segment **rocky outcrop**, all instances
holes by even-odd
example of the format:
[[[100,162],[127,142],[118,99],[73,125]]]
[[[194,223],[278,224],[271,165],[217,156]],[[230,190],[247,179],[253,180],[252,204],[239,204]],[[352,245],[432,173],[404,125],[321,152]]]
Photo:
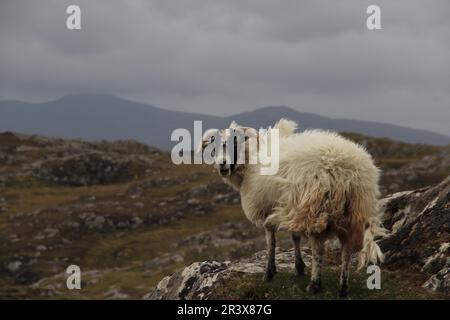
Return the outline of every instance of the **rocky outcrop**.
[[[33,177],[43,181],[58,184],[74,186],[83,186],[127,181],[137,176],[142,176],[151,169],[155,158],[161,154],[158,150],[132,140],[89,142],[78,140],[67,140],[43,137],[34,135],[27,135],[7,132],[0,134],[0,186],[6,182],[13,183],[17,180],[26,177]]]
[[[34,175],[45,181],[61,184],[76,186],[82,186],[100,184],[106,184],[130,180],[136,175],[144,173],[146,169],[151,167],[151,160],[141,157],[122,155],[106,154],[99,152],[87,152],[85,153],[68,156],[64,158],[54,158],[43,161],[39,161],[33,164],[33,171]]]
[[[450,293],[450,176],[436,186],[395,195],[386,200],[386,217],[385,224],[392,229],[391,235],[380,241],[381,248],[385,253],[385,267],[392,269],[399,269],[403,268],[419,270],[431,277],[424,285],[427,289]]]
[[[260,251],[249,258],[233,262],[229,261],[222,262],[212,261],[195,262],[184,269],[162,279],[155,290],[151,293],[145,296],[144,299],[155,299],[160,300],[171,299],[175,300],[182,299],[192,300],[207,299],[215,299],[220,298],[215,291],[221,284],[235,276],[248,274],[263,273],[265,268],[266,255],[265,251]],[[294,254],[293,250],[278,252],[276,256],[277,269],[282,272],[286,272],[294,270]],[[311,257],[307,248],[303,248],[303,257],[306,265],[310,266]]]
[[[428,290],[450,294],[450,176],[437,186],[424,188],[417,190],[394,194],[382,200],[382,204],[385,211],[384,219],[385,225],[391,232],[387,238],[381,240],[380,244],[386,255],[385,268],[392,270],[404,270],[408,272],[422,272],[429,278],[422,286]],[[265,251],[260,251],[250,258],[234,261],[227,261],[223,262],[211,261],[196,262],[187,267],[160,281],[156,289],[143,298],[149,299],[209,299],[220,298],[216,293],[216,289],[235,276],[241,274],[263,273],[266,259]],[[282,271],[293,271],[293,250],[277,252],[276,258],[278,269]],[[307,248],[302,249],[308,267],[311,259]]]

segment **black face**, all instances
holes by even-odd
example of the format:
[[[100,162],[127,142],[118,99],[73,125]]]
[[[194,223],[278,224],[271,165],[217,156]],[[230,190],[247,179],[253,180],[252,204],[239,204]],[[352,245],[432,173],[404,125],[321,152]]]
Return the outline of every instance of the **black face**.
[[[231,169],[228,165],[224,164],[220,164],[219,167],[219,174],[222,176],[230,176],[231,174]]]
[[[238,154],[239,136],[233,135],[232,137],[220,145],[219,144],[219,148],[221,148],[221,152],[218,152],[218,163],[216,167],[218,170],[219,175],[224,177],[232,175],[235,171],[237,167],[238,158]],[[230,157],[230,156],[232,156],[232,161]]]

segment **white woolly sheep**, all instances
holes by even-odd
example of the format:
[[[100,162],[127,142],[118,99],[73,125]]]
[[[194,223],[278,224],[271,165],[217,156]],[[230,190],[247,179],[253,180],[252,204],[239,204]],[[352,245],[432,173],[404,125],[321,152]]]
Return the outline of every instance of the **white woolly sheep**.
[[[201,143],[202,150],[218,137],[222,146],[215,155],[218,159],[216,166],[220,175],[240,193],[242,208],[247,218],[256,225],[264,227],[268,250],[268,258],[265,279],[270,281],[276,273],[275,256],[275,231],[280,230],[291,230],[295,254],[295,268],[298,275],[304,275],[304,264],[301,256],[300,241],[302,235],[310,240],[312,251],[312,260],[311,281],[306,290],[314,294],[321,290],[321,273],[325,240],[336,236],[341,244],[341,269],[339,285],[339,295],[343,297],[348,295],[348,281],[350,257],[354,253],[359,252],[359,266],[381,261],[383,256],[373,237],[383,233],[379,218],[378,201],[379,192],[378,188],[379,172],[372,159],[363,147],[344,138],[336,133],[318,130],[310,130],[295,134],[297,123],[282,118],[274,127],[279,130],[279,169],[277,175],[260,175],[261,164],[249,164],[249,143],[256,140],[259,148],[268,141],[258,135],[255,129],[240,126],[233,122],[227,130],[206,132]],[[245,164],[236,164],[236,154],[233,162],[222,155],[227,146],[225,136],[229,135],[230,130],[243,134],[247,138],[240,141],[234,138],[234,151],[239,143],[245,147]]]

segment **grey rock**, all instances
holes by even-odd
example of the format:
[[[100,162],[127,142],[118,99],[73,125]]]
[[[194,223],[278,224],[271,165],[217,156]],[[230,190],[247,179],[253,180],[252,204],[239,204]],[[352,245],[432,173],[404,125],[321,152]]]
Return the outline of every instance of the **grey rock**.
[[[266,254],[264,250],[247,259],[243,259],[233,262],[227,261],[223,262],[211,261],[196,262],[179,271],[162,279],[154,290],[150,293],[144,296],[143,299],[159,300],[164,299],[175,299],[200,300],[213,299],[217,298],[215,291],[223,282],[228,280],[237,274],[248,274],[261,273],[264,271],[266,260]],[[277,267],[280,271],[287,272],[294,272],[294,250],[282,251],[278,248],[276,256]],[[307,252],[303,250],[303,256],[306,265],[310,265],[311,258]]]
[[[93,214],[89,216],[85,221],[86,224],[89,229],[101,229],[106,220],[103,216],[99,216],[97,215]]]
[[[17,260],[18,261],[15,261],[8,263],[6,267],[7,267],[8,270],[14,273],[18,271],[21,267],[22,266],[22,262]]]
[[[450,176],[436,186],[420,189],[392,196],[385,200],[386,215],[384,223],[392,232],[388,237],[380,241],[380,246],[385,255],[384,267],[394,270],[405,268],[419,270],[430,278],[424,285],[427,289],[443,292],[449,292],[448,270],[450,254]]]
[[[450,263],[447,263],[445,267],[444,267],[438,272],[430,277],[423,285],[423,287],[430,291],[437,292],[450,293]]]

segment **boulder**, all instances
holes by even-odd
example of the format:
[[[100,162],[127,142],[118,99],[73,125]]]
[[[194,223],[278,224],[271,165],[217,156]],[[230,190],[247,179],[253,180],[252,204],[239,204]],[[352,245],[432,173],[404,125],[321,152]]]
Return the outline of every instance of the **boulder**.
[[[175,300],[185,299],[190,300],[216,299],[221,297],[216,295],[214,289],[220,286],[224,282],[229,280],[236,274],[243,275],[248,274],[263,273],[265,269],[266,255],[266,251],[260,251],[249,258],[232,262],[228,261],[223,262],[211,261],[196,262],[173,274],[162,279],[154,291],[143,297],[144,299],[159,300],[164,300],[168,299]],[[278,247],[276,257],[277,269],[282,272],[293,272],[294,268],[294,254],[293,250],[281,251]],[[306,265],[310,266],[311,256],[304,250],[303,257]]]
[[[385,255],[384,267],[395,270],[400,269],[411,269],[420,271],[430,277],[424,286],[429,289],[444,292],[450,292],[449,271],[450,249],[450,175],[438,185],[392,196],[386,201],[385,225],[393,231],[388,237],[380,241],[380,245]]]

